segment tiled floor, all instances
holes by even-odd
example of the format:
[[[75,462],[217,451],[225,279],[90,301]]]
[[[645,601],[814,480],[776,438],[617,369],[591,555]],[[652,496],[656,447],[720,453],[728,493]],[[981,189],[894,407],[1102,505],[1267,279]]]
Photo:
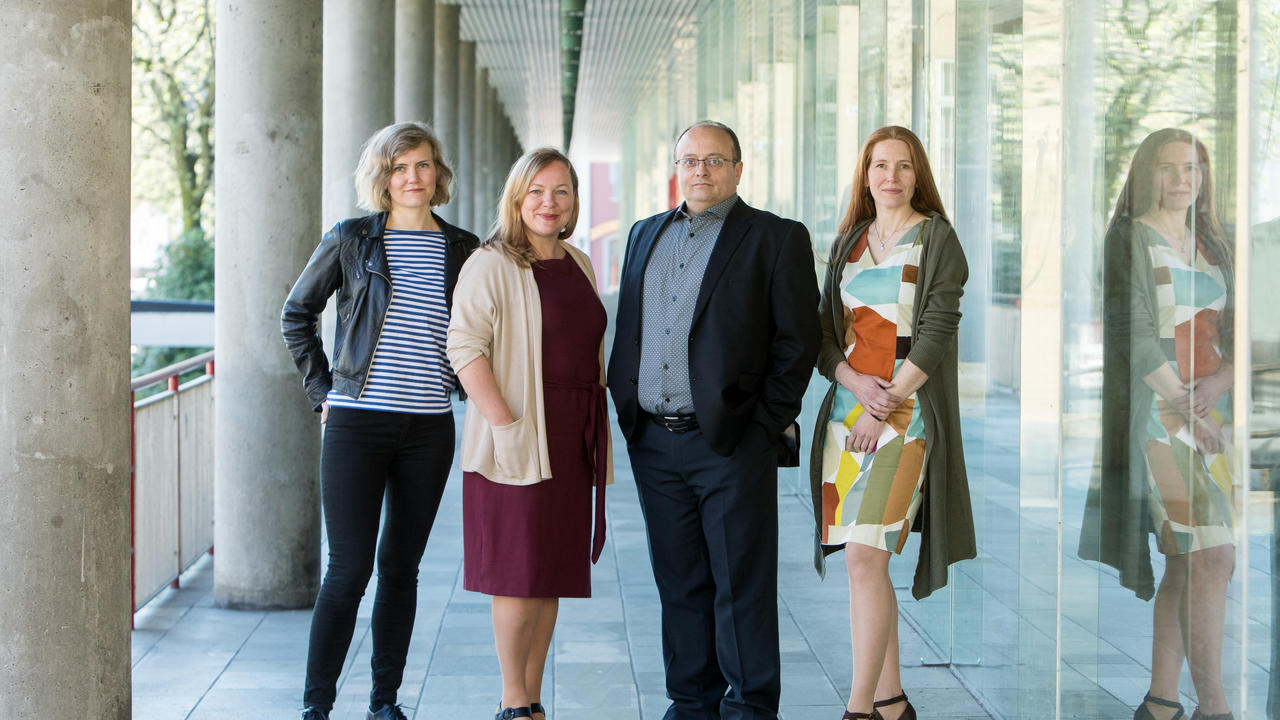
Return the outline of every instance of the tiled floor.
[[[164,593],[137,615],[133,643],[134,718],[150,720],[224,718],[295,718],[299,712],[310,612],[255,612],[222,610],[212,606],[212,558],[207,558],[182,577],[182,588]],[[618,453],[617,482],[609,491],[609,542],[593,574],[593,598],[562,601],[543,700],[554,720],[658,720],[666,709],[658,628],[659,610],[635,488],[624,453]],[[488,598],[461,589],[461,481],[453,477],[421,565],[418,617],[400,699],[411,718],[489,718],[501,690],[489,619]],[[783,689],[782,710],[786,720],[834,720],[840,716],[850,683],[847,583],[842,562],[830,563],[826,579],[820,582],[811,566],[811,511],[806,497],[792,491],[797,483],[784,481],[779,501],[781,534],[780,599]],[[939,653],[907,620],[901,627],[904,682],[921,717],[982,718],[989,717],[948,668],[921,664]],[[363,719],[370,685],[368,627],[371,592],[366,596],[340,685],[334,720]],[[895,561],[895,580],[910,579],[914,555]],[[902,586],[899,597],[910,602],[909,590]]]

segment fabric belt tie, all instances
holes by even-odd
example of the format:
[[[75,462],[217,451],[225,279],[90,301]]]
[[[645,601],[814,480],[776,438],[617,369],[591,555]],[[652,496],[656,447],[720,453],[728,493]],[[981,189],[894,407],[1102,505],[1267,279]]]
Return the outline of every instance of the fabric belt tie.
[[[594,456],[595,517],[594,522],[591,559],[593,564],[597,562],[602,552],[605,540],[605,492],[608,467],[608,441],[607,402],[604,387],[597,382],[582,382],[544,381],[544,387],[584,391],[589,394],[586,422],[584,432],[584,440],[589,453]]]

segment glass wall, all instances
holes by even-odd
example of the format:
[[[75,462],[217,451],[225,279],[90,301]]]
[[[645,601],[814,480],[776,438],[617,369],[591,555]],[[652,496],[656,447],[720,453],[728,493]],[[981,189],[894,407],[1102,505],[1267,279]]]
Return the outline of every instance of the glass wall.
[[[1236,718],[1280,717],[1275,590],[1280,562],[1273,536],[1280,514],[1273,492],[1280,460],[1280,286],[1268,273],[1280,267],[1280,0],[747,0],[711,0],[671,53],[671,71],[650,90],[623,144],[622,225],[676,204],[671,157],[676,132],[699,118],[732,124],[742,138],[745,168],[740,192],[748,203],[804,221],[813,237],[815,273],[819,275],[847,201],[861,139],[885,123],[910,126],[923,141],[970,267],[960,334],[963,432],[980,557],[953,566],[950,587],[917,604],[906,592],[914,567],[916,540],[891,567],[906,619],[928,635],[930,656],[910,661],[948,665],[999,718],[1127,718],[1148,692],[1208,713],[1232,711]],[[801,422],[809,428],[826,383],[815,376]],[[808,497],[807,467],[787,477],[787,492]]]

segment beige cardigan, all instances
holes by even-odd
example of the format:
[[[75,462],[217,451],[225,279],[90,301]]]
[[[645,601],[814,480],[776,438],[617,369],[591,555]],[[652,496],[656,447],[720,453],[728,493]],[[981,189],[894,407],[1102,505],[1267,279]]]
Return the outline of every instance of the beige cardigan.
[[[540,299],[532,269],[520,267],[495,247],[480,247],[463,265],[454,291],[450,325],[447,334],[447,355],[456,373],[480,356],[486,357],[515,421],[505,426],[491,427],[472,400],[468,400],[461,443],[460,469],[480,473],[493,482],[512,485],[530,485],[551,477],[542,380],[542,321]],[[595,289],[595,276],[587,254],[561,241],[561,246],[576,261]],[[607,447],[606,481],[612,483],[612,447]],[[599,350],[601,372],[600,383],[604,387],[603,338]]]

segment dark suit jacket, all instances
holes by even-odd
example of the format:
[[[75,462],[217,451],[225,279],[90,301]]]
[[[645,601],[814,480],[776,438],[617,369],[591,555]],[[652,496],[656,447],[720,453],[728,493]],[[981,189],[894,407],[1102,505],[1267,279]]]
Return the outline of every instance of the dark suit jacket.
[[[803,394],[810,379],[820,341],[817,311],[819,296],[808,232],[801,223],[755,209],[740,200],[730,210],[710,256],[696,302],[689,340],[690,384],[699,425],[714,451],[723,456],[732,455],[742,442],[774,442],[799,413]],[[641,412],[637,400],[641,342],[643,285],[646,266],[659,235],[676,213],[672,210],[638,221],[630,231],[619,292],[615,339],[608,367],[608,383],[624,435],[632,442]]]

